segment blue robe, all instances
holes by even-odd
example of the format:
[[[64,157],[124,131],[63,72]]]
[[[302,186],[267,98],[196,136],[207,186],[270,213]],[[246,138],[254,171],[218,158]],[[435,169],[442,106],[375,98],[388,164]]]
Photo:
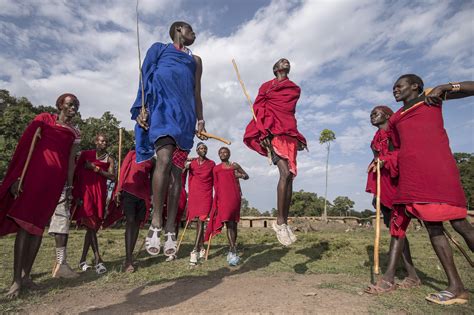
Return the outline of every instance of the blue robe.
[[[192,55],[177,49],[171,44],[165,44],[157,42],[150,47],[143,62],[142,70],[144,85],[145,103],[149,113],[148,124],[150,128],[146,131],[137,124],[135,128],[136,148],[136,159],[138,163],[152,158],[154,154],[154,142],[161,137],[170,136],[175,140],[178,147],[182,150],[188,151],[192,149],[196,123],[195,102],[195,75],[196,63]],[[139,115],[141,105],[141,87],[140,84],[135,102],[131,107],[132,121]]]

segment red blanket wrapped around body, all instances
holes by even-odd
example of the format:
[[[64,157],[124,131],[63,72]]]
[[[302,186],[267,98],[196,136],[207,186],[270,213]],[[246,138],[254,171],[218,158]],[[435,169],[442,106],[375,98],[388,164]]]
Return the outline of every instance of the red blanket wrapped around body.
[[[223,163],[215,166],[213,171],[214,183],[214,198],[208,226],[207,227],[205,235],[206,242],[210,237],[220,233],[223,226],[224,222],[229,221],[239,222],[240,218],[241,194],[240,184],[235,176],[234,169],[232,166],[228,166]]]
[[[215,165],[214,161],[206,159],[200,165],[199,159],[197,158],[190,162],[189,171],[189,196],[186,221],[194,219],[196,217],[203,221],[206,219],[210,212],[213,198],[213,169]]]
[[[31,234],[42,235],[45,227],[55,210],[66,181],[69,157],[73,143],[79,136],[77,130],[56,123],[58,116],[43,112],[37,116],[26,129],[20,139],[0,188],[0,235],[4,235],[18,231],[20,226]],[[20,177],[25,164],[33,137],[38,127],[41,127],[41,138],[37,140],[22,185],[23,191],[16,200],[9,191],[10,186]]]

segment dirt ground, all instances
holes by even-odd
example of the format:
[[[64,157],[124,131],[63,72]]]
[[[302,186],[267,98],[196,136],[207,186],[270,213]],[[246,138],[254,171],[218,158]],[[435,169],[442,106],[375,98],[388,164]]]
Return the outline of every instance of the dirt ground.
[[[335,275],[303,275],[287,274],[267,276],[248,274],[243,274],[232,276],[208,276],[197,279],[182,279],[150,286],[124,289],[113,287],[108,288],[80,287],[72,288],[49,297],[42,302],[23,309],[25,313],[47,314],[119,314],[142,313],[146,314],[163,313],[187,314],[192,313],[236,313],[240,314],[259,313],[273,314],[290,313],[339,314],[368,313],[372,302],[371,297],[360,292],[352,293],[324,287],[325,283],[336,281],[343,284],[350,285],[351,281],[346,277]]]

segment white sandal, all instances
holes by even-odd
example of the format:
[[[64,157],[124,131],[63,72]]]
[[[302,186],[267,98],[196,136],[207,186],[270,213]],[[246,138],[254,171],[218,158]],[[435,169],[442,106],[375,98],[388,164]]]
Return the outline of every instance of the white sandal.
[[[146,250],[150,255],[155,256],[159,254],[161,245],[160,237],[160,233],[162,230],[161,228],[157,228],[150,225],[149,231],[153,231],[153,233],[151,237],[146,236],[145,242],[145,246]],[[151,250],[154,249],[153,251]]]
[[[97,274],[100,275],[107,272],[107,270],[104,264],[102,263],[97,263],[99,264],[95,265],[95,269]]]
[[[164,255],[167,256],[172,256],[176,254],[177,246],[177,241],[172,239],[172,236],[176,236],[174,232],[169,232],[164,235],[167,237],[167,238],[164,245]]]
[[[89,265],[88,265],[86,261],[82,261],[84,262],[80,262],[79,265],[79,269],[82,271],[88,271],[86,270],[93,268]]]

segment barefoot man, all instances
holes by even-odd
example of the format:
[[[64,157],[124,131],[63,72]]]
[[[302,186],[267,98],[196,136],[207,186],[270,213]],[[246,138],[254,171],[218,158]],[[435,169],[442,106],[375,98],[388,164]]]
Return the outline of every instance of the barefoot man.
[[[137,97],[131,109],[132,117],[137,123],[135,129],[136,141],[137,163],[150,159],[156,154],[156,166],[152,176],[153,204],[154,210],[150,227],[145,244],[147,252],[152,255],[158,255],[161,245],[160,237],[163,227],[163,205],[167,203],[168,219],[164,227],[166,239],[163,252],[167,256],[173,256],[176,252],[177,245],[175,227],[175,220],[177,213],[179,197],[181,192],[181,176],[187,156],[193,145],[193,140],[197,123],[197,135],[201,138],[201,132],[205,131],[201,95],[201,86],[202,64],[201,58],[193,54],[187,46],[192,45],[196,37],[191,25],[185,22],[175,22],[171,25],[169,33],[173,43],[165,44],[158,42],[152,45],[148,51],[141,68],[144,94],[145,110],[142,110],[142,87],[139,88]],[[168,201],[164,199],[168,194]]]
[[[297,151],[303,150],[307,145],[306,139],[298,130],[295,115],[296,104],[300,96],[301,89],[287,77],[290,71],[290,64],[287,59],[283,58],[274,63],[273,72],[276,78],[263,84],[260,88],[253,106],[256,119],[252,120],[247,127],[244,136],[244,143],[251,149],[264,156],[271,151],[272,161],[278,168],[280,176],[277,188],[277,221],[273,223],[273,228],[276,233],[278,241],[284,246],[288,246],[296,241],[296,237],[287,222],[292,195],[293,180],[297,173],[297,167],[296,163]]]
[[[67,93],[60,96],[56,102],[56,106],[59,111],[59,115],[46,113],[39,114],[27,127],[19,141],[4,179],[0,187],[0,236],[16,232],[13,273],[13,283],[7,295],[10,299],[18,296],[22,288],[33,285],[30,275],[31,270],[41,243],[44,229],[54,212],[66,182],[66,200],[71,200],[71,191],[77,146],[80,136],[77,130],[72,127],[72,119],[77,113],[80,103],[75,95]],[[25,168],[29,152],[31,152],[31,158]],[[39,127],[40,138],[34,137]],[[20,186],[20,178],[25,169],[25,173]],[[35,140],[36,144],[32,145]]]

